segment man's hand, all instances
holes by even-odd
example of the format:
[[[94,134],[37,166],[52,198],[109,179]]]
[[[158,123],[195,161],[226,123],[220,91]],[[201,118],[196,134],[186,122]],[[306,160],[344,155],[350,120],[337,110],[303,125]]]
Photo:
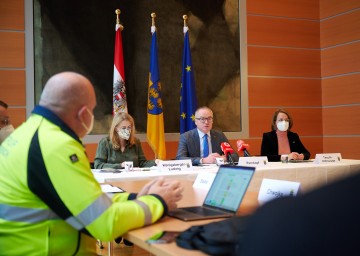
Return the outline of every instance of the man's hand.
[[[177,208],[177,202],[182,199],[182,193],[184,189],[183,188],[180,184],[180,182],[175,180],[171,181],[167,181],[166,182],[164,178],[159,178],[148,183],[144,186],[142,190],[138,193],[138,197],[148,194],[156,194],[162,197],[163,199],[166,203],[170,211]]]
[[[207,156],[209,157],[203,158],[202,163],[205,164],[212,164],[216,163],[216,158],[223,157],[221,156],[217,153],[212,153]]]

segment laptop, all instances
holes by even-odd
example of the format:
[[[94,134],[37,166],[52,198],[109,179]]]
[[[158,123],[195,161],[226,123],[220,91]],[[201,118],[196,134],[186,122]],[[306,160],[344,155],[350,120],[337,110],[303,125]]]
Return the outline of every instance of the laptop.
[[[221,165],[209,190],[202,205],[203,206],[181,207],[173,211],[168,212],[168,215],[185,221],[230,217],[236,215],[244,196],[255,171],[255,167],[247,166],[231,166]]]

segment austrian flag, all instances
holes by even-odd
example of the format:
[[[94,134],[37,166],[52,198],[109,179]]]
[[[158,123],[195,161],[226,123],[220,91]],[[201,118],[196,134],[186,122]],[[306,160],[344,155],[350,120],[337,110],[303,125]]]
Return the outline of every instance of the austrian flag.
[[[123,26],[120,23],[119,18],[117,18],[116,28],[115,41],[114,63],[113,86],[113,114],[120,112],[128,112],[127,107],[126,93],[125,82],[124,63],[123,54],[122,40],[121,31],[123,30]]]

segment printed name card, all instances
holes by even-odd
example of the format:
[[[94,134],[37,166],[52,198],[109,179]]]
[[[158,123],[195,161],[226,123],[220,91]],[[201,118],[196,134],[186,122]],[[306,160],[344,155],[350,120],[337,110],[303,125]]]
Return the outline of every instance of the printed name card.
[[[340,162],[342,158],[340,153],[329,153],[325,154],[316,154],[315,160],[314,163],[319,164],[323,164],[336,163]]]
[[[286,196],[295,196],[299,193],[300,184],[299,182],[295,182],[280,180],[267,179],[263,179],[260,189],[259,193],[258,200],[260,204],[270,201],[274,199]]]
[[[209,190],[213,182],[216,175],[216,173],[214,173],[202,172],[198,174],[196,179],[194,183],[193,182],[193,187],[196,188],[204,189]]]
[[[268,160],[266,156],[262,156],[258,157],[239,157],[238,165],[241,166],[266,166],[268,164]]]
[[[160,161],[158,164],[158,169],[161,171],[191,171],[192,169],[192,163],[190,159],[186,159],[188,160],[178,160]]]

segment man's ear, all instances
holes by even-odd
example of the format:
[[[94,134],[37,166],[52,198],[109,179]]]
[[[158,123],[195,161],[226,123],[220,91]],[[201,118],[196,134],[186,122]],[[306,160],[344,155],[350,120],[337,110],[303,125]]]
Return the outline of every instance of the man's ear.
[[[87,110],[87,108],[85,105],[83,106],[79,109],[78,114],[77,114],[80,121],[84,121],[84,114]]]

